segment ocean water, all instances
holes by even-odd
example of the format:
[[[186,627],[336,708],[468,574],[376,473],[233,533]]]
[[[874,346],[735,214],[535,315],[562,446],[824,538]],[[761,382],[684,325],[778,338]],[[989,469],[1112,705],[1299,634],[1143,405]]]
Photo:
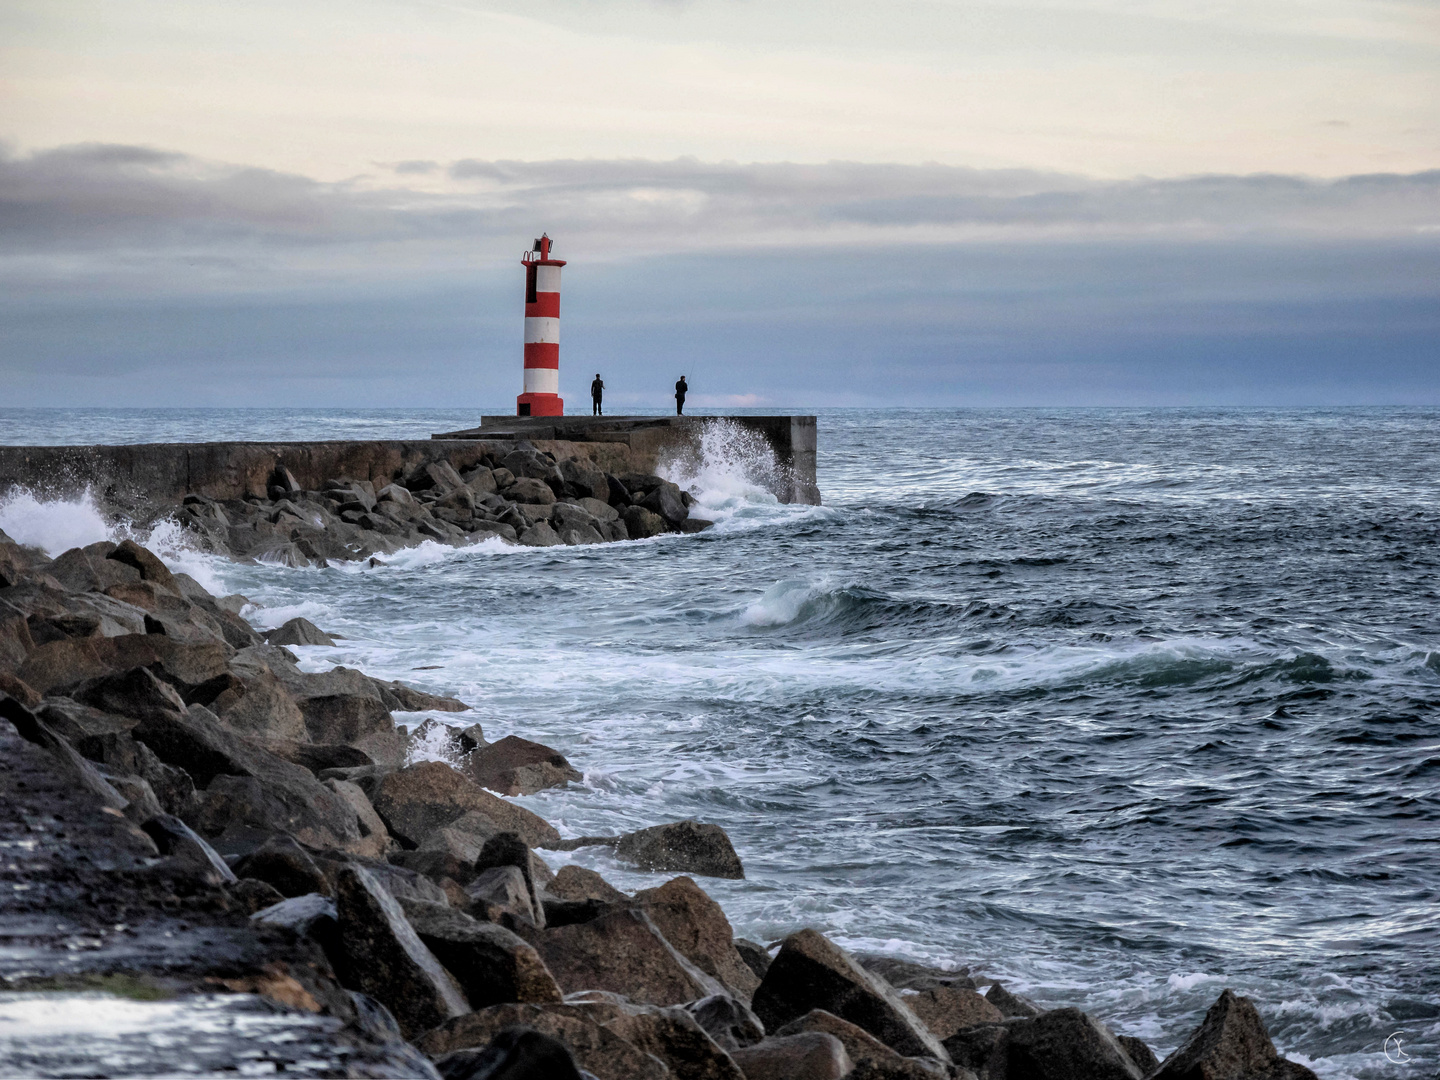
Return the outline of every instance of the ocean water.
[[[1182,1040],[1225,986],[1255,998],[1279,1047],[1326,1078],[1431,1077],[1440,1069],[1440,413],[1432,409],[831,411],[819,415],[821,507],[780,506],[752,481],[758,464],[746,449],[717,437],[692,485],[715,528],[701,535],[586,548],[523,550],[494,541],[459,551],[428,544],[374,568],[297,569],[233,564],[187,551],[177,530],[160,528],[150,541],[216,591],[246,593],[261,628],[300,614],[345,637],[338,649],[298,649],[311,670],[342,663],[469,701],[488,738],[516,733],[563,749],[585,782],[521,800],[569,835],[611,833],[689,816],[723,825],[746,863],[744,882],[704,881],[740,934],[766,943],[810,925],[856,950],[879,951],[995,977],[1047,1005],[1079,1005],[1165,1054]],[[475,421],[463,412],[0,412],[0,443],[235,438],[419,437]],[[0,529],[59,550],[116,531],[89,507],[13,496],[0,507]],[[626,890],[659,882],[592,848],[546,858],[593,866]],[[1385,1039],[1396,1032],[1405,1063],[1386,1061]]]

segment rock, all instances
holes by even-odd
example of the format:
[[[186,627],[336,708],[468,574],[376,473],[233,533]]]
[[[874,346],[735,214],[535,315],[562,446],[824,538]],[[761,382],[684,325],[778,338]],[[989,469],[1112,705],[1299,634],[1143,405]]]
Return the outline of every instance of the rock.
[[[148,820],[141,827],[151,837],[160,853],[191,868],[204,880],[212,884],[235,884],[238,877],[208,843],[178,818],[162,814]]]
[[[299,936],[310,938],[319,944],[330,958],[342,957],[337,909],[333,900],[319,894],[311,894],[281,901],[251,914],[252,921],[265,925],[284,927]]]
[[[632,505],[624,508],[621,513],[621,518],[631,539],[645,539],[659,535],[667,531],[667,523],[663,517],[642,506]]]
[[[377,494],[377,503],[391,502],[399,506],[412,507],[417,504],[414,497],[408,489],[399,484],[392,483],[381,488]]]
[[[398,711],[433,711],[456,712],[468,711],[470,706],[456,699],[427,693],[405,685],[397,681],[387,682],[371,678],[372,683],[388,708]],[[463,733],[469,728],[458,731],[451,726],[450,731],[462,738],[462,750],[472,749],[463,745]],[[478,729],[479,725],[470,725]]]
[[[990,986],[985,995],[986,1000],[996,1007],[1004,1017],[1017,1017],[1032,1018],[1040,1016],[1043,1010],[1027,999],[1009,992],[997,981]]]
[[[1000,1022],[1003,1018],[999,1009],[974,990],[940,986],[904,995],[905,1004],[915,1013],[936,1037],[942,1041],[959,1030],[979,1024]]]
[[[788,936],[755,993],[751,1006],[769,1030],[775,1030],[815,1009],[823,1009],[866,1030],[882,1042],[906,1056],[929,1056],[948,1061],[945,1049],[887,983],[859,966],[846,952],[815,931],[807,929]]]
[[[553,1037],[524,1026],[514,1026],[501,1031],[485,1049],[460,1051],[442,1057],[436,1064],[443,1080],[581,1080],[581,1075],[569,1050],[563,1043]]]
[[[582,498],[577,499],[578,505],[598,521],[603,524],[618,520],[620,513],[601,498]]]
[[[558,833],[538,816],[486,792],[448,765],[440,762],[421,762],[383,777],[370,801],[391,832],[403,845],[415,848],[435,830],[449,825],[468,812],[477,811],[496,823],[498,831],[514,831],[528,847],[536,847],[560,840]]]
[[[1036,1018],[1016,1020],[1008,1024],[1007,1077],[1016,1080],[1142,1080],[1143,1075],[1111,1032],[1095,1018],[1075,1008],[1062,1008],[1048,1011]]]
[[[152,818],[167,812],[160,803],[152,787],[144,778],[135,775],[113,776],[107,777],[110,784],[128,803],[123,812],[130,820],[138,825]]]
[[[228,893],[233,903],[246,915],[252,915],[284,901],[284,896],[269,883],[249,878],[241,878],[237,883],[229,888]]]
[[[338,769],[374,767],[376,763],[364,751],[346,744],[318,744],[288,740],[265,740],[263,744],[266,750],[294,764],[300,765],[318,777],[320,773]]]
[[[603,502],[609,502],[609,484],[603,471],[592,461],[586,458],[570,458],[558,462],[557,468],[568,490],[577,498],[590,498]]]
[[[540,898],[540,873],[545,874],[547,881],[551,876],[549,870],[519,837],[516,833],[507,831],[498,833],[486,840],[474,863],[475,870],[480,873],[492,868],[503,867],[515,867],[521,872],[532,912],[531,921],[542,928],[545,924],[544,914]]]
[[[764,1026],[749,1008],[742,1002],[728,994],[716,994],[682,1005],[717,1045],[728,1051],[751,1045],[765,1037]]]
[[[1276,1050],[1252,1000],[1235,995],[1228,987],[1210,1008],[1200,1026],[1179,1048],[1169,1055],[1152,1076],[1152,1080],[1312,1080],[1316,1076],[1310,1069],[1281,1057]]]
[[[672,526],[679,526],[688,516],[688,508],[682,499],[680,489],[671,482],[663,482],[640,500],[640,505],[661,517]]]
[[[950,1054],[954,1066],[971,1070],[982,1080],[1008,1080],[1008,1054],[1009,1024],[1002,1023],[979,1025],[961,1030],[944,1040],[944,1046]]]
[[[558,530],[557,534],[563,543],[568,546],[582,546],[602,543],[607,540],[594,525],[583,524],[567,526]]]
[[[419,850],[443,852],[470,866],[469,874],[461,881],[466,884],[482,867],[476,866],[486,842],[501,831],[492,819],[478,811],[469,811],[449,825],[438,830],[424,841]]]
[[[362,789],[354,783],[338,779],[323,780],[325,786],[340,798],[355,811],[361,839],[353,848],[355,853],[371,858],[382,858],[397,845],[390,835]]]
[[[564,543],[547,522],[541,521],[524,529],[518,536],[518,543],[523,546],[537,547],[554,546],[560,546]]]
[[[643,869],[689,873],[722,878],[743,879],[744,873],[741,862],[724,830],[717,826],[689,819],[640,830],[621,837],[616,846],[616,855],[635,863]]]
[[[381,764],[398,764],[403,754],[403,743],[383,699],[371,680],[360,672],[340,667],[321,673],[303,673],[282,663],[269,666],[301,710],[310,742],[326,744],[341,743],[359,747]]]
[[[102,711],[127,716],[142,718],[173,713],[185,713],[187,706],[175,688],[159,679],[147,668],[137,667],[130,670],[87,680],[69,694],[77,701]]]
[[[679,1007],[664,1008],[633,1003],[616,995],[601,992],[571,995],[566,1002],[641,1050],[654,1056],[667,1065],[677,1080],[745,1080],[744,1076],[729,1054],[710,1037],[687,1010]]]
[[[138,571],[143,581],[151,582],[161,588],[179,595],[173,576],[160,559],[152,553],[130,540],[125,540],[105,557],[131,567]]]
[[[563,484],[563,480],[552,457],[536,450],[527,444],[521,446],[505,455],[500,464],[517,478],[532,478],[550,483]]]
[[[842,1043],[851,1059],[857,1065],[868,1062],[902,1072],[912,1069],[921,1069],[923,1073],[945,1077],[947,1071],[938,1060],[931,1058],[906,1058],[861,1028],[826,1011],[816,1009],[773,1032],[777,1037],[816,1031],[832,1034]]]
[[[588,922],[548,929],[530,938],[564,992],[606,990],[625,995],[634,1001],[663,1006],[681,1004],[724,991],[718,982],[691,963],[662,934],[642,909],[610,911]]]
[[[763,979],[771,963],[771,958],[767,949],[758,943],[742,938],[735,938],[733,944],[743,960],[752,971],[758,979]]]
[[[896,1062],[884,1063],[872,1058],[859,1062],[844,1080],[978,1080],[968,1069],[948,1069],[935,1059],[925,1058],[899,1058]]]
[[[278,628],[267,632],[263,636],[269,644],[280,646],[336,646],[333,638],[307,619],[297,617],[291,619]]]
[[[470,472],[463,474],[466,484],[476,496],[483,498],[486,495],[496,493],[499,487],[494,471],[481,465]]]
[[[715,523],[713,520],[699,518],[691,516],[680,522],[677,529],[683,534],[693,534],[701,532],[713,527]]]
[[[488,922],[480,922],[459,911],[441,905],[407,901],[402,906],[410,923],[423,943],[458,982],[474,1008],[509,1002],[561,1002],[562,995],[558,985],[533,947],[508,929]]]
[[[448,492],[464,485],[464,481],[448,461],[441,460],[424,464],[412,472],[404,481],[404,486],[413,492],[435,490],[442,492]]]
[[[1130,1059],[1139,1069],[1142,1075],[1147,1077],[1159,1067],[1160,1061],[1148,1045],[1141,1039],[1137,1037],[1117,1034],[1116,1039],[1125,1050]]]
[[[733,930],[720,906],[689,877],[678,877],[659,887],[638,892],[634,900],[645,905],[648,914],[663,936],[691,962],[709,975],[719,980],[730,993],[744,1000],[750,999],[760,982],[733,945]]]
[[[483,912],[488,904],[517,916],[536,927],[545,926],[545,913],[533,901],[523,873],[518,866],[494,866],[478,873],[464,890],[471,901],[470,909],[475,912]]]
[[[76,789],[86,791],[105,809],[118,813],[128,809],[128,800],[105,779],[96,768],[58,733],[16,699],[0,693],[0,717],[12,724],[23,739],[47,751],[58,770]]]
[[[541,506],[550,506],[556,502],[556,497],[551,487],[541,480],[525,477],[516,479],[511,485],[502,492],[502,496],[508,501],[518,504]]]
[[[336,969],[343,985],[370,995],[391,1010],[406,1037],[411,1038],[470,1010],[458,986],[416,935],[396,900],[362,867],[348,864],[337,873],[335,883],[342,970]]]
[[[437,1061],[456,1051],[488,1046],[502,1030],[519,1025],[547,1034],[559,1040],[570,1050],[576,1062],[600,1080],[665,1080],[670,1074],[663,1064],[575,1009],[527,1004],[507,1004],[488,1007],[447,1022],[415,1039],[417,1047]]]
[[[315,852],[314,857],[333,887],[340,870],[349,865],[361,865],[382,888],[398,901],[419,901],[445,905],[449,899],[443,888],[413,870],[386,862],[356,857],[344,852]]]
[[[562,867],[552,882],[545,887],[548,894],[557,899],[569,901],[597,900],[606,904],[627,902],[631,897],[609,884],[599,873],[573,864]]]
[[[466,775],[480,785],[507,796],[528,795],[545,788],[563,786],[569,782],[578,782],[583,778],[558,751],[534,742],[512,735],[467,754],[462,767]]]
[[[756,1044],[734,1051],[731,1055],[748,1080],[839,1080],[850,1072],[853,1066],[842,1044],[834,1036],[821,1032],[809,1032],[781,1037],[768,1037]]]
[[[231,729],[267,742],[283,741],[298,745],[309,741],[304,715],[279,680],[267,670],[241,677],[229,672],[210,683],[197,688],[189,697],[189,703],[205,705],[218,715]]]
[[[308,853],[291,836],[282,833],[272,837],[254,851],[240,857],[234,867],[236,875],[264,881],[273,886],[285,897],[298,897],[313,893],[327,895],[332,891],[328,880]]]
[[[977,986],[969,976],[968,968],[959,970],[948,970],[919,964],[894,957],[876,954],[856,954],[855,959],[863,967],[884,979],[897,989],[925,990],[940,987],[951,987],[974,990]]]

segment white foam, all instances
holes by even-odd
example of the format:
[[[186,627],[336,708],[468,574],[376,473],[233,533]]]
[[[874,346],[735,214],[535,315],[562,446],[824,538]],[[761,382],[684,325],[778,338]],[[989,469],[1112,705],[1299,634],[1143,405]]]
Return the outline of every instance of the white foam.
[[[0,500],[0,529],[21,545],[37,547],[53,558],[70,549],[112,539],[112,530],[97,507],[90,490],[75,498],[40,500],[28,489],[14,488]]]
[[[830,590],[826,585],[789,579],[776,582],[759,597],[749,603],[740,615],[741,623],[748,626],[765,627],[787,625],[797,620],[807,604],[829,594]]]
[[[1167,986],[1172,990],[1180,992],[1188,991],[1204,983],[1214,981],[1219,977],[1208,973],[1198,972],[1189,974],[1173,973],[1167,978]]]

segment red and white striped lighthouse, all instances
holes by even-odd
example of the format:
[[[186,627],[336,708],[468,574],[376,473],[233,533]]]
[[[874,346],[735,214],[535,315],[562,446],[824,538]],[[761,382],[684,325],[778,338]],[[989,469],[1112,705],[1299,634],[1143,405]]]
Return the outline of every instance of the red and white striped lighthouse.
[[[517,398],[517,416],[563,416],[563,401],[558,394],[560,288],[562,260],[550,259],[551,239],[544,234],[522,258],[526,274],[523,392]]]

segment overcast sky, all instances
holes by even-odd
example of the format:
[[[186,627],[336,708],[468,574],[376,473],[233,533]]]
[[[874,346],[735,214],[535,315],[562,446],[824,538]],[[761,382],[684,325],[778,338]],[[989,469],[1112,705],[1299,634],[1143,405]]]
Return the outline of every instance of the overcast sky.
[[[698,0],[351,0],[309,3],[4,0],[0,15],[0,400],[19,405],[462,405],[509,410],[520,385],[521,250],[547,229],[565,259],[561,390],[580,411],[590,376],[604,370],[613,407],[660,404],[682,370],[699,405],[1440,403],[1440,5],[1366,0],[1033,0],[1027,3]]]

